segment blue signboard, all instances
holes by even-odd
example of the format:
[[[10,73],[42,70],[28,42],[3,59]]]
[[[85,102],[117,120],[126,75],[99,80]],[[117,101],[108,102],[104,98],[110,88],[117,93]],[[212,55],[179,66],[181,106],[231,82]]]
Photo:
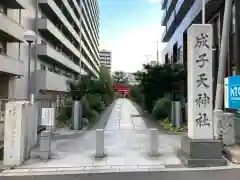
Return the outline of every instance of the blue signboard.
[[[225,78],[224,82],[225,88],[224,94],[225,100],[225,108],[232,109],[240,109],[240,76],[233,76],[231,77]]]

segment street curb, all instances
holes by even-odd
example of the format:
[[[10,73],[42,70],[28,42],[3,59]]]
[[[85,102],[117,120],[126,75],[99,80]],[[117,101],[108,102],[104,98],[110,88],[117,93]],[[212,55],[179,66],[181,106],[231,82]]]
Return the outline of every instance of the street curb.
[[[174,132],[164,131],[160,131],[160,133],[172,135],[186,135],[188,133],[186,132]]]
[[[67,132],[66,133],[71,133],[72,131],[72,134],[61,134],[61,132],[54,132],[52,138],[53,141],[63,139],[76,138],[80,136],[81,134],[86,132],[88,128],[87,126],[82,129],[78,131],[74,130],[70,130]],[[62,132],[64,133],[66,132]]]

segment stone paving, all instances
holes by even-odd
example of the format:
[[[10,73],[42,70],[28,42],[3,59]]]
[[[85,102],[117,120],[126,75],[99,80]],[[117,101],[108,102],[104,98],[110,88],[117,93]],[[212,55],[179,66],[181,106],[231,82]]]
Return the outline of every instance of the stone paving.
[[[29,172],[44,171],[60,171],[66,169],[85,170],[104,169],[108,171],[116,170],[133,171],[140,169],[160,169],[173,166],[174,167],[182,166],[180,161],[176,155],[176,151],[180,146],[181,135],[168,135],[159,133],[159,142],[160,146],[159,148],[160,156],[155,158],[149,157],[147,151],[148,143],[148,130],[143,120],[136,109],[128,99],[118,99],[105,128],[105,145],[106,157],[101,159],[94,159],[95,145],[95,131],[86,131],[77,137],[70,139],[65,139],[57,140],[52,142],[52,151],[53,155],[51,159],[47,161],[43,161],[36,159],[30,159],[23,165],[17,169],[11,171]]]

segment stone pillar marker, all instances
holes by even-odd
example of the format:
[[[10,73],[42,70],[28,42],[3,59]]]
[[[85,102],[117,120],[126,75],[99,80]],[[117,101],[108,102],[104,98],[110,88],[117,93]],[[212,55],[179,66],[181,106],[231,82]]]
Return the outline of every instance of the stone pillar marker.
[[[24,162],[27,148],[26,141],[27,130],[26,124],[27,124],[25,116],[26,116],[25,112],[27,112],[25,110],[27,106],[26,102],[22,101],[24,102],[10,102],[6,104],[5,117],[5,123],[4,144],[4,157],[3,164],[7,166],[18,166],[22,164]]]
[[[182,138],[181,147],[179,151],[179,156],[182,161],[186,166],[193,167],[216,166],[226,165],[226,160],[222,160],[222,146],[220,140],[214,140],[213,107],[213,89],[212,66],[212,42],[213,32],[211,24],[193,24],[188,30],[188,67],[187,65],[188,76],[188,135]]]

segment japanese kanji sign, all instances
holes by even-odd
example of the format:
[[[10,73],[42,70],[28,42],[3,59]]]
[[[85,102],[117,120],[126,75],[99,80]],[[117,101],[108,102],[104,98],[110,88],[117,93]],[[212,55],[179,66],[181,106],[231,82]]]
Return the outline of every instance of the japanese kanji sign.
[[[42,112],[41,123],[43,126],[52,126],[54,123],[54,108],[42,108]]]
[[[188,134],[189,138],[194,139],[213,139],[212,111],[213,109],[212,102],[213,104],[212,93],[212,57],[212,26],[209,24],[193,24],[188,30],[188,122]]]

